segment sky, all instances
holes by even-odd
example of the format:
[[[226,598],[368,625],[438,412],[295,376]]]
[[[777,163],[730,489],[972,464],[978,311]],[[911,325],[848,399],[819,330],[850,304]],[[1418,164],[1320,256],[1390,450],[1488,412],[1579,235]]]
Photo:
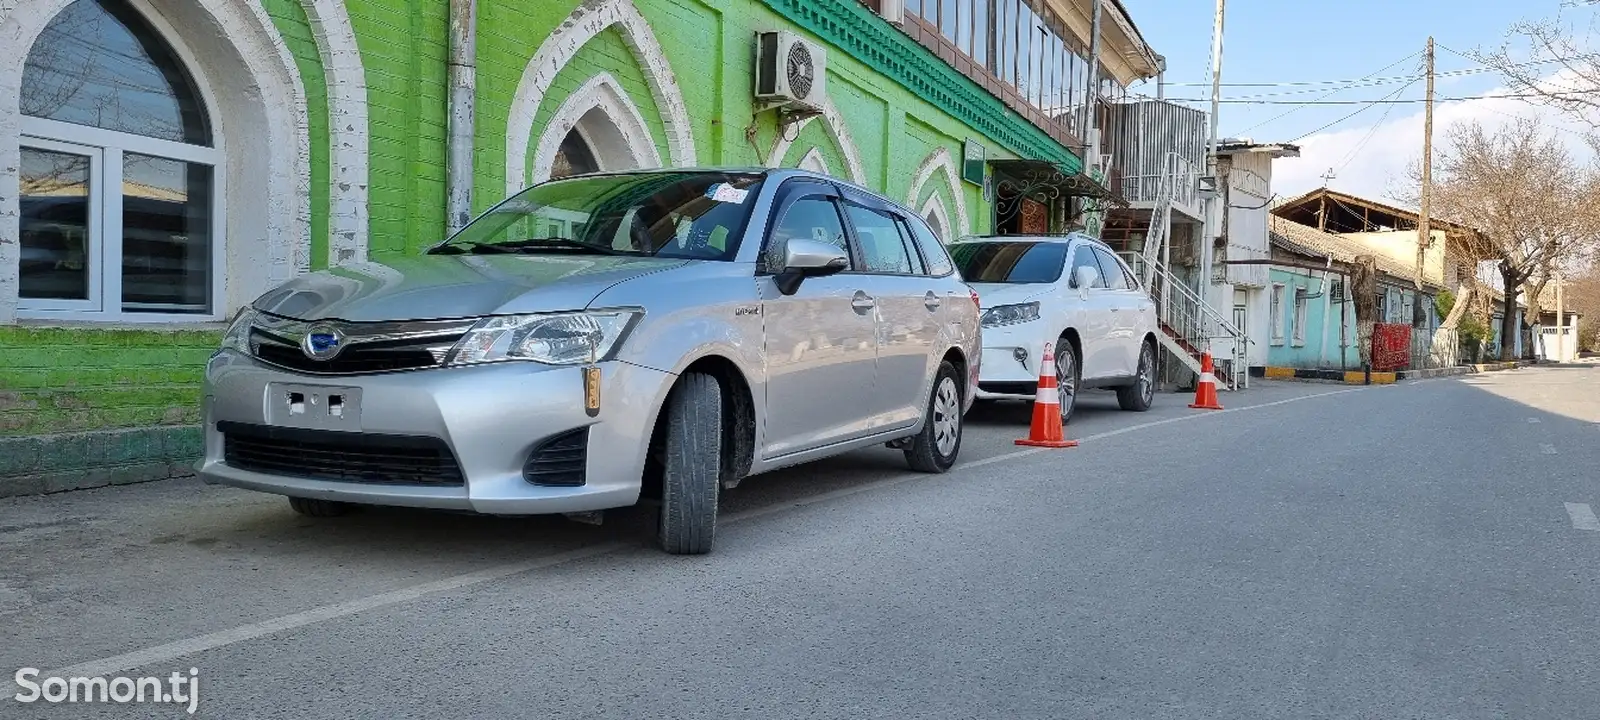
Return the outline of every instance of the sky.
[[[1462,55],[1501,47],[1514,23],[1556,17],[1586,33],[1600,17],[1600,5],[1581,6],[1581,0],[1344,0],[1336,4],[1301,0],[1233,0],[1226,4],[1219,136],[1247,137],[1259,142],[1292,142],[1301,146],[1301,156],[1274,162],[1274,193],[1287,198],[1323,186],[1379,200],[1397,201],[1409,168],[1422,155],[1424,83],[1422,53],[1430,33],[1436,42],[1436,98],[1456,98],[1505,93],[1503,78]],[[1134,22],[1155,51],[1167,58],[1165,97],[1209,110],[1213,0],[1123,0]],[[1554,134],[1584,158],[1593,154],[1575,131],[1579,126],[1556,111],[1515,97],[1436,104],[1434,142],[1441,143],[1450,124],[1474,119],[1492,127],[1520,116],[1546,119]],[[1131,86],[1130,92],[1157,95],[1155,80]],[[1412,103],[1368,105],[1358,103],[1387,97]],[[1300,105],[1305,101],[1343,101],[1357,104]],[[1553,76],[1560,66],[1543,64],[1535,69]],[[1328,81],[1367,79],[1358,86]]]

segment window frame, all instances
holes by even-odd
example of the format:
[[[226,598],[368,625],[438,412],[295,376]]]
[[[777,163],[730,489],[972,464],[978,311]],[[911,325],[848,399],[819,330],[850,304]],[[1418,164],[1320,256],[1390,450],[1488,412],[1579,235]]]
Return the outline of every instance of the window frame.
[[[15,314],[18,319],[147,325],[221,322],[227,319],[226,273],[229,249],[227,241],[227,176],[229,167],[225,131],[217,115],[218,104],[211,76],[197,55],[168,22],[144,0],[123,0],[169,49],[191,80],[210,132],[210,146],[205,146],[19,114],[19,146],[51,150],[50,144],[74,148],[62,152],[94,151],[99,157],[91,160],[91,219],[100,270],[89,278],[92,289],[98,286],[98,296],[93,302],[22,298],[19,287]],[[203,312],[122,309],[122,155],[128,152],[165,159],[207,165],[212,167],[207,310]],[[98,188],[101,200],[93,201]]]
[[[1073,289],[1091,291],[1108,291],[1112,289],[1106,284],[1103,269],[1100,265],[1093,243],[1085,242],[1073,243],[1068,255],[1068,269],[1067,277],[1068,285]],[[1076,280],[1077,270],[1080,265],[1077,258],[1080,251],[1087,251],[1092,265],[1100,275],[1096,280],[1101,284],[1086,288],[1072,287]]]
[[[843,219],[847,238],[854,250],[861,258],[860,269],[847,270],[842,272],[859,275],[910,277],[926,276],[926,273],[916,273],[916,266],[921,265],[926,269],[926,264],[921,262],[920,251],[914,251],[905,247],[905,238],[901,237],[902,248],[908,250],[907,259],[912,268],[910,272],[898,272],[870,270],[864,245],[854,219],[850,213],[850,208],[854,207],[883,216],[896,228],[896,237],[900,236],[899,226],[900,214],[882,206],[878,203],[864,202],[846,195],[836,200],[836,204]]]
[[[1297,285],[1295,291],[1293,311],[1294,315],[1291,337],[1292,344],[1297,347],[1305,346],[1305,326],[1308,320],[1309,299],[1301,292],[1302,288]]]
[[[1102,272],[1102,281],[1106,283],[1105,289],[1116,291],[1127,291],[1135,289],[1127,286],[1128,273],[1121,263],[1119,258],[1108,248],[1092,244],[1088,244],[1095,256]],[[1111,287],[1108,280],[1115,275],[1121,277],[1125,287]],[[1105,267],[1108,261],[1113,265],[1110,269]]]
[[[1272,319],[1270,335],[1272,345],[1283,345],[1286,333],[1285,322],[1285,309],[1283,303],[1283,298],[1285,291],[1285,282],[1275,282],[1270,285],[1269,308]]]

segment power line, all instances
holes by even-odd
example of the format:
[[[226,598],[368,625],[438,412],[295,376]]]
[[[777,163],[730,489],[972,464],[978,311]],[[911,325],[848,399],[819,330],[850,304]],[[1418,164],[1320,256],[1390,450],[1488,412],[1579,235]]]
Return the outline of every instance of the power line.
[[[1303,102],[1296,107],[1279,114],[1269,119],[1258,123],[1244,130],[1240,134],[1246,134],[1264,125],[1277,121],[1306,107]],[[1367,79],[1388,71],[1406,61],[1421,55],[1421,51],[1416,51],[1380,69],[1368,74]],[[1322,100],[1338,93],[1341,89],[1335,89],[1317,98]]]
[[[1376,78],[1370,77],[1330,80],[1221,83],[1223,87],[1261,87],[1265,88],[1278,87],[1307,87],[1337,85],[1352,85],[1357,83],[1378,84],[1389,84],[1421,79],[1423,74],[1390,76]],[[1436,77],[1444,77],[1498,72],[1498,68],[1486,67],[1476,59],[1440,45],[1438,46],[1482,67],[1437,73]],[[1562,62],[1558,57],[1550,59],[1526,61],[1512,64],[1505,67],[1522,67]],[[1175,82],[1166,82],[1168,87],[1209,87],[1211,83]],[[1569,61],[1587,59],[1600,57],[1600,53],[1589,53],[1564,59]],[[1410,57],[1393,64],[1397,65]]]
[[[1382,98],[1363,100],[1310,100],[1304,101],[1282,100],[1220,99],[1223,104],[1270,105],[1316,106],[1406,104],[1419,104],[1425,102],[1423,98],[1407,99],[1390,99],[1394,92]],[[1435,102],[1460,102],[1505,99],[1549,98],[1571,95],[1585,95],[1600,94],[1600,89],[1592,90],[1574,90],[1565,92],[1488,94],[1476,96],[1437,97]],[[1210,102],[1210,99],[1188,98],[1165,98],[1170,102]]]
[[[1358,115],[1374,107],[1378,101],[1374,101],[1374,103],[1368,104],[1338,119],[1324,125],[1312,131],[1300,135],[1289,142],[1296,142],[1308,136],[1314,135],[1353,118]],[[1406,84],[1393,92],[1385,99],[1392,99],[1411,86]],[[1374,131],[1377,127],[1375,124]]]

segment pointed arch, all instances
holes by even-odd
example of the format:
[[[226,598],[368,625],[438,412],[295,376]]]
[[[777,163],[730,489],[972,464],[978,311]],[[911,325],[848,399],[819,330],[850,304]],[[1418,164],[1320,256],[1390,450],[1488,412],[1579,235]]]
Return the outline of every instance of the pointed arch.
[[[659,153],[642,114],[611,74],[602,72],[592,77],[569,96],[550,118],[535,150],[535,158],[530,179],[535,183],[549,179],[556,157],[567,134],[576,129],[595,152],[602,171],[626,167],[656,167],[661,165]],[[603,132],[611,137],[594,137]]]
[[[220,298],[211,315],[221,317],[272,287],[310,268],[310,141],[305,92],[296,63],[261,3],[250,0],[128,0],[171,44],[195,78],[216,124],[225,161],[217,169],[224,174],[224,231],[212,251],[220,254]],[[0,324],[14,321],[19,293],[21,87],[26,51],[0,55]],[[13,0],[0,9],[0,48],[32,48],[46,25],[75,0]]]
[[[948,224],[949,216],[946,215],[946,229],[952,235],[946,241],[958,238],[971,230],[962,186],[950,151],[944,147],[939,147],[924,159],[914,175],[907,201],[908,206],[916,207],[926,185],[938,171],[943,171],[943,179],[955,210],[954,220],[958,224],[952,227]],[[944,206],[941,200],[940,207]]]
[[[938,238],[947,244],[958,238],[960,233],[954,232],[948,212],[942,199],[938,193],[933,193],[923,205],[919,213],[929,224]]]
[[[650,27],[631,0],[600,0],[582,3],[550,33],[524,69],[511,104],[507,127],[506,181],[509,194],[526,188],[529,168],[527,157],[534,124],[542,102],[561,69],[594,37],[608,28],[616,26],[640,67],[662,116],[670,162],[678,166],[695,165],[696,154],[688,110],[670,65]]]
[[[797,167],[825,174],[832,174],[822,153],[820,148],[813,146],[800,160]]]
[[[847,166],[849,180],[857,184],[865,184],[865,175],[862,165],[859,151],[842,116],[830,98],[825,98],[821,116],[824,120],[829,133],[837,144]],[[798,136],[817,117],[813,116],[796,123],[792,128],[780,134],[768,156],[767,163],[768,167],[781,167],[784,158]]]
[[[328,263],[330,267],[366,260],[369,246],[368,164],[369,132],[365,73],[359,47],[343,0],[301,0],[311,27],[326,78],[330,143],[330,189]]]

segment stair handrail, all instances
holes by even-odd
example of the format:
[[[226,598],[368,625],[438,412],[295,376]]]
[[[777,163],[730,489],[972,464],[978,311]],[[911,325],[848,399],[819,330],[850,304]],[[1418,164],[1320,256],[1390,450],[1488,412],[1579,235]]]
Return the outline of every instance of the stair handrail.
[[[1201,328],[1205,338],[1218,337],[1226,337],[1236,341],[1241,339],[1248,343],[1254,344],[1246,333],[1209,304],[1185,283],[1179,282],[1170,269],[1156,261],[1152,266],[1163,282],[1178,292],[1181,297],[1179,305],[1187,306],[1192,305],[1205,320],[1215,323],[1224,334],[1214,335],[1205,332],[1205,328]],[[1164,314],[1171,311],[1169,302],[1169,308],[1163,310]]]

